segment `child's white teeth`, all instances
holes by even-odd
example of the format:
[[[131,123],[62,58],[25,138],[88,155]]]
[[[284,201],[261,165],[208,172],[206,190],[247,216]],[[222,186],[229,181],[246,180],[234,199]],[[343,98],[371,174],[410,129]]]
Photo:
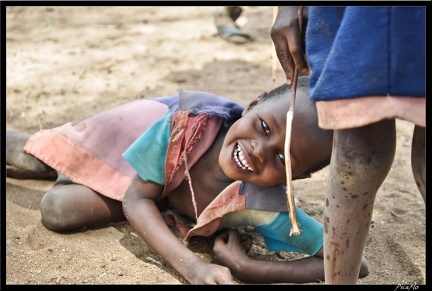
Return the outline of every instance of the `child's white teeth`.
[[[249,171],[253,172],[252,169],[247,162],[244,157],[244,154],[241,149],[239,145],[238,144],[234,152],[234,158],[239,167],[245,170],[249,170]]]

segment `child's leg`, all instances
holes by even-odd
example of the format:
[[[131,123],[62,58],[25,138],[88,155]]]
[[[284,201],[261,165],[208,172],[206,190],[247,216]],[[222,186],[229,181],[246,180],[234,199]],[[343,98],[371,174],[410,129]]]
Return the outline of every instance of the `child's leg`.
[[[370,225],[376,193],[388,174],[394,158],[396,141],[395,120],[384,120],[377,123],[359,128],[335,131],[332,155],[326,193],[324,224],[324,250],[325,280],[327,284],[356,284],[366,240]]]
[[[425,138],[425,128],[416,125],[414,129],[412,143],[411,161],[414,178],[418,188],[422,196],[425,203],[426,203],[426,185],[425,178],[426,174],[425,165],[426,150],[425,147],[426,143]]]
[[[109,223],[122,221],[126,219],[123,213],[121,201],[111,199],[99,194],[87,187],[79,184],[72,183],[60,174],[55,186],[47,192],[42,199],[40,207],[43,224],[49,229],[60,232],[78,230],[84,227],[93,226],[105,225]]]
[[[6,161],[7,165],[14,167],[8,169],[7,175],[16,178],[44,178],[51,179],[57,177],[56,171],[42,162],[38,159],[33,156],[28,154],[23,151],[24,146],[31,135],[30,134],[14,132],[15,131],[6,130]]]

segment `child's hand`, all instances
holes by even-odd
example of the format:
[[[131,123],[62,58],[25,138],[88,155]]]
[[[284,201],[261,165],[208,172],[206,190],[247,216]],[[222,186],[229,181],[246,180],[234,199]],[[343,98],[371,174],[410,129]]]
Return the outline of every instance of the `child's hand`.
[[[215,239],[213,250],[215,260],[223,265],[228,267],[234,274],[238,271],[240,263],[244,261],[249,259],[247,253],[250,249],[252,245],[252,239],[249,235],[245,234],[240,235],[236,229],[232,229],[219,235]]]
[[[232,280],[232,276],[230,270],[226,267],[220,265],[214,264],[205,264],[202,266],[197,267],[196,272],[191,284],[207,284],[211,285],[220,284],[237,284]]]
[[[304,52],[302,48],[301,33],[298,16],[298,6],[281,6],[276,19],[272,27],[270,32],[272,40],[275,46],[276,53],[280,63],[286,75],[288,85],[291,85],[293,80],[295,64],[301,73],[307,73],[308,69],[307,63],[305,59]]]

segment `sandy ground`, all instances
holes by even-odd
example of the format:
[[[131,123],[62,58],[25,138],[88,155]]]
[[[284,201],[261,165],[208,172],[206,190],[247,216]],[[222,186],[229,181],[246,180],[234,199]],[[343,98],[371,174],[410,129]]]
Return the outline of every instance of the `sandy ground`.
[[[269,34],[272,18],[272,7],[246,7],[240,22],[245,30],[253,34],[254,42],[242,45],[229,44],[217,36],[213,20],[214,7],[15,7],[6,8],[6,74],[6,127],[12,129],[32,133],[41,128],[50,128],[71,121],[79,121],[94,114],[134,99],[167,95],[176,92],[180,88],[210,92],[235,100],[244,105],[264,91],[272,89],[271,62],[272,45]],[[44,228],[38,208],[44,192],[52,186],[52,181],[6,179],[6,227],[6,259],[4,284],[185,284],[183,280],[151,251],[128,224],[89,230],[72,234],[58,234]],[[410,168],[410,149],[413,125],[397,121],[397,152],[391,171],[378,193],[365,252],[370,265],[370,275],[360,280],[359,284],[417,285],[426,283],[426,239],[425,206],[413,180]],[[327,173],[326,167],[310,179],[293,182],[295,194],[307,212],[322,221],[324,190]],[[267,252],[258,239],[250,255],[270,260],[289,259],[294,255]],[[204,260],[211,260],[211,242],[207,239],[198,239],[191,246]],[[278,85],[284,81],[283,74],[278,70]]]

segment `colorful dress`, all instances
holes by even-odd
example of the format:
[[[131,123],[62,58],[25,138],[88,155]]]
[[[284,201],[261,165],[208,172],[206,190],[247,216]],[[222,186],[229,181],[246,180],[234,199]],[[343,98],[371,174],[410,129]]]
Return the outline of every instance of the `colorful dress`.
[[[257,232],[261,234],[269,251],[282,251],[303,253],[310,255],[314,255],[320,250],[323,245],[323,225],[315,219],[307,215],[301,208],[295,206],[297,219],[302,232],[298,235],[290,235],[291,224],[287,207],[286,186],[281,184],[269,187],[261,187],[238,181],[230,185],[215,198],[203,211],[198,218],[197,224],[190,230],[186,237],[189,238],[196,235],[209,236],[223,228],[228,228],[232,226],[253,226]]]
[[[29,140],[24,149],[76,183],[82,184],[108,197],[121,201],[133,177],[137,173],[145,180],[164,185],[164,190],[160,200],[186,178],[190,169],[212,144],[221,126],[228,128],[240,117],[244,108],[238,104],[223,98],[207,93],[181,90],[178,95],[133,101],[87,119],[77,124],[68,123],[57,128],[37,132]],[[261,187],[235,181],[214,199],[198,218],[197,225],[187,233],[187,238],[197,235],[209,236],[222,228],[233,226],[253,226],[262,235],[270,250],[301,252],[313,255],[322,248],[323,227],[321,223],[297,208],[297,216],[303,231],[299,236],[289,236],[290,224],[287,207],[285,186]]]
[[[212,144],[221,126],[230,127],[233,122],[239,118],[243,109],[235,106],[229,101],[210,96],[207,99],[189,92],[181,95],[179,108],[175,107],[138,138],[123,155],[124,157],[144,180],[154,182],[165,186],[161,199],[185,179],[190,169],[199,158]],[[291,223],[289,217],[287,208],[286,189],[284,185],[278,185],[271,187],[260,187],[242,182],[234,182],[218,195],[204,210],[198,217],[197,225],[187,233],[186,238],[198,235],[209,236],[222,228],[227,228],[233,226],[253,226],[263,237],[269,250],[298,252],[314,255],[321,249],[323,240],[323,228],[321,223],[309,216],[297,206],[296,213],[303,232],[297,236],[290,236]],[[148,164],[151,160],[155,164]]]

